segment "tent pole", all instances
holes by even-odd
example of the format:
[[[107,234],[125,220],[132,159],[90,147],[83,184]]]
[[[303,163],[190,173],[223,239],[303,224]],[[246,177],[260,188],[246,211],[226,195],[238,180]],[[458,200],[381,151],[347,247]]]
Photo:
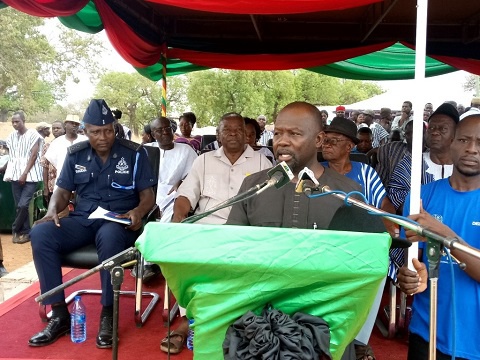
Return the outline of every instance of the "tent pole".
[[[420,194],[421,178],[423,138],[423,109],[426,102],[426,96],[427,92],[425,78],[426,50],[427,26],[428,0],[417,0],[417,10],[415,68],[415,85],[416,95],[414,99],[414,112],[413,131],[412,160],[410,210],[410,214],[415,214],[420,212]],[[437,287],[432,283],[430,287],[431,294],[430,309],[430,319],[429,360],[436,360],[436,331],[437,321],[436,317],[437,311],[437,301],[436,293]],[[418,258],[418,244],[414,242],[408,251],[408,267],[412,269],[412,258]]]
[[[423,111],[426,96],[425,81],[426,38],[427,14],[428,0],[417,0],[417,16],[415,58],[415,89],[412,88],[414,117],[413,126],[412,159],[411,181],[410,214],[416,214],[420,212],[420,196],[421,174],[422,161],[423,139]],[[409,249],[408,254],[408,266],[412,269],[412,258],[418,258],[418,244],[414,243]]]
[[[161,55],[162,71],[162,76],[161,80],[162,84],[162,89],[161,108],[161,116],[166,117],[167,115],[166,107],[167,101],[166,93],[167,89],[167,65],[166,48],[165,51],[163,51]]]

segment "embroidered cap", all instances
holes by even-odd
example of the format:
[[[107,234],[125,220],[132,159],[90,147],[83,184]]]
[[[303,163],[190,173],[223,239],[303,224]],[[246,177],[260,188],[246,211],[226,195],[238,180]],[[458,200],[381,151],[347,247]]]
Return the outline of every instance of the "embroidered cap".
[[[92,99],[88,107],[85,112],[83,119],[83,123],[92,125],[101,126],[106,125],[114,122],[114,118],[112,113],[110,109],[106,103],[104,99]]]

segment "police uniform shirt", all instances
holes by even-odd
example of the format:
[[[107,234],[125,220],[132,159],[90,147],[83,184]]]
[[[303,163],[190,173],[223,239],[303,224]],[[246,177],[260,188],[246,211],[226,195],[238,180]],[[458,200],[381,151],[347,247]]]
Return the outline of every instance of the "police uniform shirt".
[[[139,192],[156,184],[156,179],[149,163],[146,150],[142,148],[136,151],[123,145],[117,138],[113,145],[108,159],[104,165],[89,144],[84,148],[68,154],[60,175],[57,180],[57,186],[70,191],[76,191],[76,197],[75,212],[71,215],[88,215],[99,206],[109,210],[121,213],[127,212],[139,205]],[[135,172],[135,163],[137,167]]]

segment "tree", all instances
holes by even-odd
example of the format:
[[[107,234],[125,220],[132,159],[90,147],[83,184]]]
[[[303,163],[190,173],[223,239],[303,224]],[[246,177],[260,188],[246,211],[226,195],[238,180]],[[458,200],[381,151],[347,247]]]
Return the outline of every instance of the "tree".
[[[351,104],[380,94],[384,92],[378,85],[372,83],[359,81],[360,80],[345,80],[343,84],[340,88],[340,95],[338,100],[338,104]]]
[[[224,113],[234,111],[246,116],[255,118],[261,114],[265,114],[270,121],[274,120],[282,107],[293,101],[306,101],[316,105],[335,105],[353,103],[383,92],[376,84],[349,80],[345,81],[305,70],[285,71],[236,71],[212,69],[188,74],[187,92],[188,104],[196,115],[200,126],[215,125]]]
[[[296,96],[297,98],[315,105],[337,105],[340,95],[341,87],[339,79],[319,74],[305,70],[295,71],[295,82]]]
[[[469,91],[475,91],[475,96],[480,96],[480,85],[479,76],[477,75],[471,74],[466,77],[466,81],[463,86],[464,90],[468,92]]]
[[[2,26],[2,35],[0,39],[0,121],[5,121],[8,116],[8,112],[20,109],[30,114],[46,110],[53,104],[52,99],[57,100],[63,96],[66,79],[73,78],[81,71],[88,71],[93,75],[100,70],[96,55],[103,46],[91,36],[83,35],[63,27],[58,29],[58,39],[48,38],[42,32],[42,27],[45,22],[42,18],[29,16],[12,9],[8,8],[0,10],[0,22]]]

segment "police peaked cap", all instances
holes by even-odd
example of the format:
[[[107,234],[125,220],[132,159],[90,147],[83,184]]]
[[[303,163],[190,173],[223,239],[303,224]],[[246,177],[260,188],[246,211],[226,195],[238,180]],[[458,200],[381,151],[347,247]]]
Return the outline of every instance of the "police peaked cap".
[[[85,112],[83,119],[83,123],[92,125],[101,126],[106,125],[114,122],[115,120],[112,113],[110,109],[106,103],[104,99],[92,99],[88,107]]]

